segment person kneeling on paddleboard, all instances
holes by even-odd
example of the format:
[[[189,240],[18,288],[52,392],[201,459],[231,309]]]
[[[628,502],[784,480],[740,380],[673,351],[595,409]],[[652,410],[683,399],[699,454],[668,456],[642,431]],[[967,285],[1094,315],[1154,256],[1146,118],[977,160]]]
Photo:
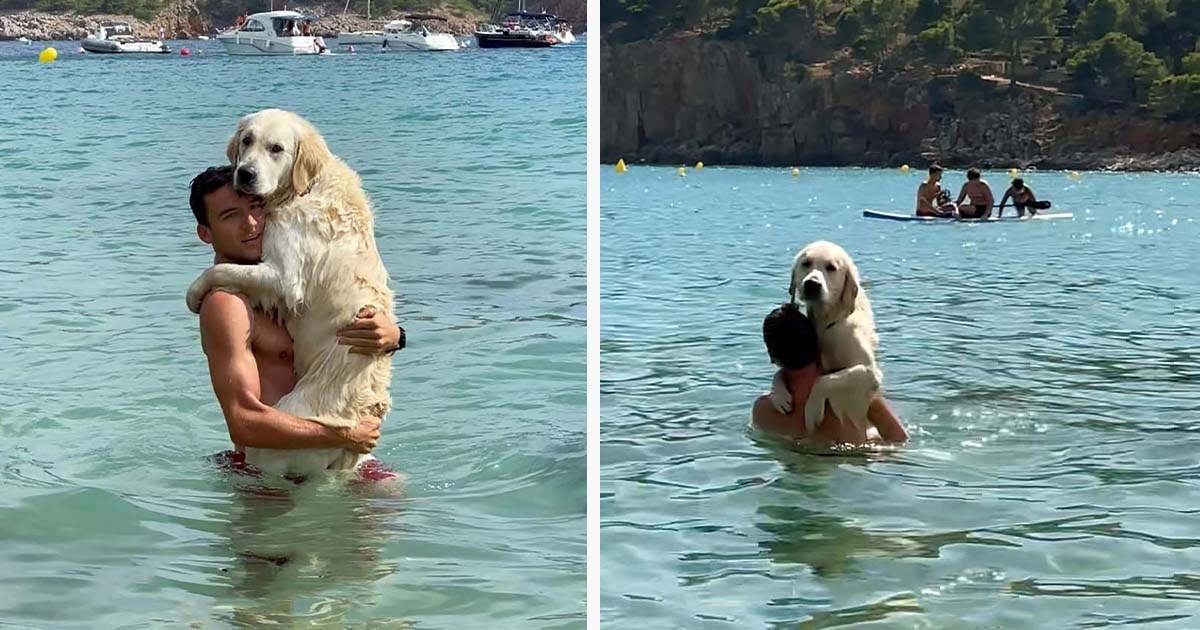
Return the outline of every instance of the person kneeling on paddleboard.
[[[949,193],[942,188],[940,184],[943,168],[935,164],[929,167],[929,178],[918,187],[916,216],[942,217],[952,217],[956,215],[957,207],[949,201]]]
[[[1037,210],[1049,209],[1052,204],[1048,201],[1041,201],[1037,200],[1032,190],[1025,185],[1022,178],[1014,178],[1010,187],[1005,192],[999,205],[997,216],[1002,216],[1006,202],[1011,197],[1019,218],[1023,217],[1026,209],[1028,209],[1031,217],[1035,215]]]

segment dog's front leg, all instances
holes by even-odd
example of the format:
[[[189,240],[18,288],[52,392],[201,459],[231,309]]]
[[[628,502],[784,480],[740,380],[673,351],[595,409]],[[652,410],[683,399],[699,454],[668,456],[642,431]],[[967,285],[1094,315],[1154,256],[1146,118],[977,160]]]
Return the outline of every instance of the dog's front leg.
[[[787,414],[791,412],[792,408],[792,397],[788,389],[783,374],[783,370],[778,370],[772,380],[772,387],[769,396],[770,401],[773,407],[780,413]]]
[[[809,433],[815,430],[823,419],[827,401],[834,401],[834,412],[841,418],[864,426],[867,421],[867,411],[871,402],[878,394],[881,384],[881,373],[875,366],[855,365],[848,368],[822,376],[814,384],[805,405],[805,420],[806,428]]]
[[[218,264],[208,269],[192,283],[187,292],[187,305],[192,312],[199,313],[203,299],[213,288],[228,288],[245,294],[257,303],[268,306],[278,304],[284,296],[284,279],[275,266],[264,263],[254,265]]]

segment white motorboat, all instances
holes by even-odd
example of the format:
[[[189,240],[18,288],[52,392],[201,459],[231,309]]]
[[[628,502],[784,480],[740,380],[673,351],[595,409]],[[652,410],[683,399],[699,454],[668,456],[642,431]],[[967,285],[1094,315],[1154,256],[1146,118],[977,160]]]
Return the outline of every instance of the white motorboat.
[[[337,35],[338,45],[382,45],[386,34],[381,30],[363,30],[365,31],[342,32]]]
[[[108,54],[162,54],[170,52],[169,48],[160,40],[150,40],[136,38],[129,24],[121,22],[111,22],[101,24],[94,33],[81,41],[81,46],[86,52]]]
[[[322,39],[304,32],[312,33],[309,24],[316,19],[293,11],[270,11],[249,15],[241,26],[220,33],[215,37],[225,48],[230,55],[241,56],[270,56],[319,54],[327,49]]]
[[[452,34],[445,32],[438,32],[438,28],[447,22],[446,18],[427,14],[406,15],[403,20],[394,21],[385,26],[385,39],[382,46],[387,50],[436,51],[451,51],[460,49],[459,41]]]

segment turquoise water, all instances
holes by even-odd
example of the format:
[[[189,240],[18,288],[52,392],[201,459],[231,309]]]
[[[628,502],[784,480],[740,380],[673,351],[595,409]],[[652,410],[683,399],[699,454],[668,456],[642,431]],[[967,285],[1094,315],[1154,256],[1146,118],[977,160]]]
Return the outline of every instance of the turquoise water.
[[[284,59],[230,59],[209,41],[202,56],[135,59],[70,55],[49,67],[32,62],[35,47],[0,44],[0,416],[0,625],[54,628],[177,627],[412,627],[581,628],[585,595],[585,49],[340,56]],[[186,199],[189,179],[205,166],[220,162],[238,116],[270,105],[296,110],[318,125],[334,151],[358,170],[375,205],[378,244],[401,299],[397,311],[411,344],[394,358],[393,411],[375,455],[409,476],[408,496],[401,500],[372,498],[339,487],[304,489],[281,499],[249,494],[205,458],[230,447],[183,291],[212,258],[197,237]],[[288,556],[284,566],[242,559],[245,553]]]
[[[986,225],[919,225],[862,219],[861,209],[910,211],[920,175],[876,170],[806,169],[798,179],[781,169],[692,169],[681,179],[675,169],[635,167],[622,176],[606,167],[602,176],[602,619],[605,628],[1093,628],[1154,623],[1153,628],[1200,628],[1200,470],[1197,410],[1200,406],[1200,263],[1193,253],[1200,234],[1194,215],[1200,179],[1194,175],[1084,173],[1078,184],[1059,172],[1025,174],[1033,189],[1075,220]],[[845,245],[860,265],[880,333],[885,392],[913,433],[912,443],[896,451],[852,456],[805,455],[752,438],[745,428],[751,401],[768,388],[772,372],[760,339],[762,317],[785,296],[791,259],[806,242],[824,238]],[[964,179],[960,172],[947,174],[953,188]],[[984,176],[1007,184],[1005,172]]]

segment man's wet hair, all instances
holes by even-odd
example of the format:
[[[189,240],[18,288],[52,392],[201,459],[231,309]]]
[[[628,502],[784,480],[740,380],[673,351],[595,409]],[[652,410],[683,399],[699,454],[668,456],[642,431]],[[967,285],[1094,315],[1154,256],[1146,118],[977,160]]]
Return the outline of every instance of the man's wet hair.
[[[977,180],[981,178],[981,173],[979,169],[975,168],[970,168],[967,172],[967,180]]]
[[[801,369],[815,362],[818,357],[818,343],[815,329],[810,321],[796,304],[788,303],[780,306],[769,313],[763,323],[763,337],[769,355],[773,362],[784,369]]]
[[[1021,178],[1014,178],[1011,183],[1014,188],[1023,189],[1024,187],[1024,180]]]
[[[206,205],[204,199],[207,195],[227,185],[233,185],[233,168],[228,165],[211,167],[202,172],[191,181],[189,202],[193,213],[198,225],[209,227],[209,222]]]
[[[941,166],[937,164],[932,164],[934,165],[929,166],[928,171],[930,175],[941,173],[945,170]]]

